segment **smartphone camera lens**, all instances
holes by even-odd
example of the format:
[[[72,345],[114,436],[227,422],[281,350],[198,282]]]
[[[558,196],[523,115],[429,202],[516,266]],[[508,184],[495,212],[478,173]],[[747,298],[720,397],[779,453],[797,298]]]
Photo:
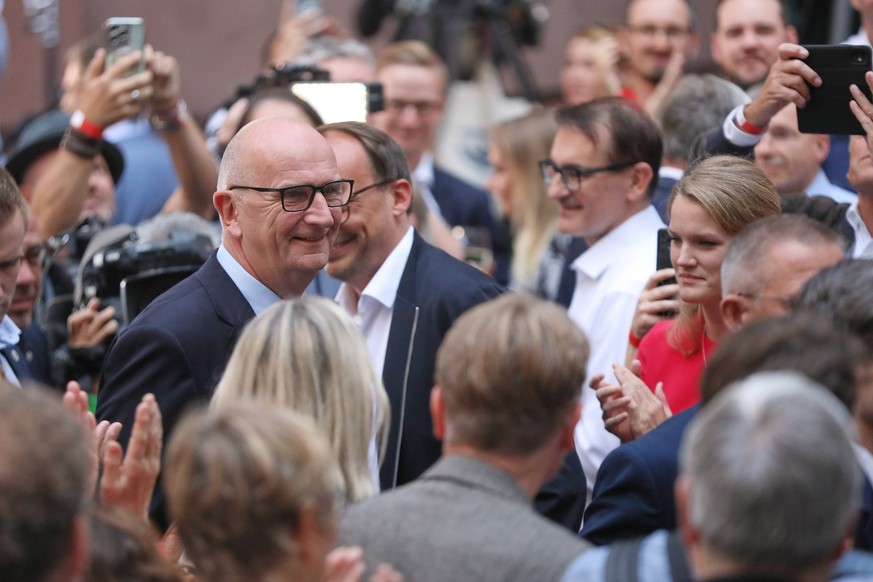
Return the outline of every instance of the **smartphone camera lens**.
[[[865,51],[860,49],[856,49],[851,51],[851,56],[850,56],[852,64],[862,65],[866,63],[865,55]]]

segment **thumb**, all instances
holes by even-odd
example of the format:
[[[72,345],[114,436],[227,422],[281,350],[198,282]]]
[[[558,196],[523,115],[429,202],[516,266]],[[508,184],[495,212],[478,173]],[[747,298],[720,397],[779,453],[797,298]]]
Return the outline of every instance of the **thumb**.
[[[672,416],[672,412],[663,389],[663,382],[658,382],[656,386],[655,393],[656,396],[664,407],[664,409],[668,416]]]

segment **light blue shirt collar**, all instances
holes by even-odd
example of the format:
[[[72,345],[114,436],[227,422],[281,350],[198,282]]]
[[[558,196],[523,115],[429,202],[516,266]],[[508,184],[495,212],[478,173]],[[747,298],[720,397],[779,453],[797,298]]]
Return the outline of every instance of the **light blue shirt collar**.
[[[216,259],[240,291],[251,307],[255,315],[259,315],[270,306],[280,301],[280,297],[244,269],[239,263],[226,249],[223,244],[218,247]]]
[[[0,323],[0,348],[4,348],[17,345],[19,342],[21,332],[8,315],[5,315]]]

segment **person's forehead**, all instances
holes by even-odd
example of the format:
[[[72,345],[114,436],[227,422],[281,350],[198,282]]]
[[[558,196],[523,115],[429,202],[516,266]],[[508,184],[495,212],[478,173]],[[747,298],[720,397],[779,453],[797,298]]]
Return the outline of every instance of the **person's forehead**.
[[[724,0],[718,7],[716,11],[716,32],[749,24],[765,24],[777,29],[784,27],[779,0]]]
[[[561,164],[574,163],[582,165],[594,165],[593,160],[600,158],[606,158],[610,138],[606,129],[600,126],[596,128],[597,142],[593,140],[580,130],[571,126],[560,126],[557,132],[551,150],[551,157]]]
[[[417,65],[401,64],[392,64],[381,69],[378,73],[379,81],[383,83],[387,98],[392,98],[394,94],[414,94],[429,97],[433,99],[441,99],[444,87],[444,81],[442,73],[436,68]]]
[[[640,26],[648,24],[667,23],[688,27],[691,25],[691,14],[688,4],[683,0],[633,0],[628,7],[627,16],[627,24],[633,26]]]

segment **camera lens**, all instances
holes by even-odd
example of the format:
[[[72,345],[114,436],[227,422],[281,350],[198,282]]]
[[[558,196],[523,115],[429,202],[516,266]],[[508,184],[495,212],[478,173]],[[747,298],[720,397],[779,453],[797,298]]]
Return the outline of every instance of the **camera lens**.
[[[855,64],[865,64],[865,54],[863,50],[859,49],[856,49],[851,52],[851,62]]]

